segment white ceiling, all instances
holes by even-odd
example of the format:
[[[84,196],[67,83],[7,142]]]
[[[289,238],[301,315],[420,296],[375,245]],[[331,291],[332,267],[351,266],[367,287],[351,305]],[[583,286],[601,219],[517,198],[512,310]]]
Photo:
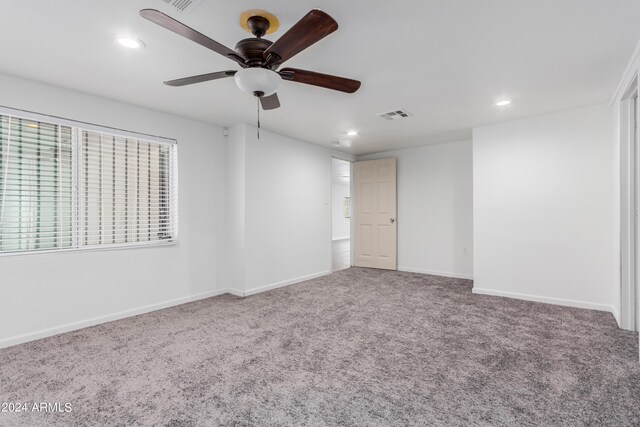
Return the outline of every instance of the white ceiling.
[[[249,36],[238,24],[239,12],[254,8],[267,9],[281,19],[281,30],[267,38],[275,39],[312,8],[321,8],[339,21],[339,30],[289,61],[285,65],[360,79],[363,88],[351,95],[284,81],[279,92],[282,108],[261,114],[262,127],[307,141],[327,146],[339,139],[344,150],[356,154],[471,138],[471,127],[608,101],[640,35],[640,0],[405,0],[401,1],[331,0],[206,0],[191,13],[180,14],[160,0],[121,0],[99,1],[67,0],[4,1],[0,29],[0,72],[15,75],[229,127],[240,122],[255,123],[255,99],[240,92],[231,78],[180,88],[165,87],[161,81],[191,75],[237,68],[236,63],[140,18],[139,9],[157,8],[233,49],[237,40]],[[124,49],[114,43],[113,35],[122,33],[132,34],[146,42],[146,48],[138,51]],[[385,121],[375,114],[404,107],[415,116],[399,121]],[[506,96],[516,100],[508,109],[494,107],[495,99]],[[357,129],[361,135],[346,139],[346,130]]]

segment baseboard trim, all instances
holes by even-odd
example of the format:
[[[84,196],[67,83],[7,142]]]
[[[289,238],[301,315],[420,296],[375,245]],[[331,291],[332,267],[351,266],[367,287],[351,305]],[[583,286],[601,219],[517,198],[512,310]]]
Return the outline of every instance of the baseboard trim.
[[[342,237],[332,238],[332,242],[333,241],[349,240],[351,236],[345,236],[347,237]]]
[[[616,316],[614,312],[615,308],[613,306],[586,302],[574,300],[539,296],[510,292],[478,288],[474,287],[472,290],[473,294],[496,296],[517,299],[563,306],[603,311],[609,312]]]
[[[227,289],[222,289],[174,299],[144,306],[111,314],[65,324],[58,326],[37,331],[0,340],[0,348],[5,348],[31,341],[48,337],[89,327],[134,316],[151,312],[195,301],[221,295],[225,293],[232,293]]]
[[[226,288],[228,289],[224,289],[223,293],[227,293],[238,297],[244,297],[244,292],[241,291],[236,289],[230,288]]]
[[[295,284],[305,281],[313,279],[331,274],[331,270],[321,272],[295,278],[267,285],[262,286],[248,290],[244,292],[244,296],[248,296],[256,294],[270,290]]]
[[[409,267],[405,267],[399,266],[397,271],[425,274],[445,277],[462,279],[466,279],[473,280],[473,275],[456,273],[446,272],[431,270],[418,269]]]
[[[618,327],[623,329],[621,325],[621,321],[620,316],[618,309],[614,306],[612,304],[611,308],[611,312],[613,315],[618,325]]]

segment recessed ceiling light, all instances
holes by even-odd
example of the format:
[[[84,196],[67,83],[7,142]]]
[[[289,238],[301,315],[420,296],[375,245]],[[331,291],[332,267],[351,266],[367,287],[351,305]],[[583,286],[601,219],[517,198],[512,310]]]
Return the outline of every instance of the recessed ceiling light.
[[[357,136],[358,134],[358,132],[353,130],[352,131],[348,131],[347,134],[349,136]]]
[[[512,102],[512,100],[510,99],[503,99],[496,102],[496,106],[503,107],[511,104]]]
[[[139,48],[144,47],[144,43],[140,40],[129,36],[120,35],[116,37],[117,42],[121,45],[128,48],[135,49]]]

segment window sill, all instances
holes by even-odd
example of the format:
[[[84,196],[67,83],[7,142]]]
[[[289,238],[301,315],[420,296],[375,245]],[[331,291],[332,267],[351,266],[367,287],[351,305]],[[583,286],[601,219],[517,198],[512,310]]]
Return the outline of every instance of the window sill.
[[[50,249],[23,251],[0,253],[0,258],[6,257],[25,256],[47,254],[57,254],[68,253],[89,252],[112,251],[134,250],[158,248],[174,247],[179,246],[179,239],[171,239],[173,240],[148,243],[141,243],[122,245],[106,245],[75,248]]]

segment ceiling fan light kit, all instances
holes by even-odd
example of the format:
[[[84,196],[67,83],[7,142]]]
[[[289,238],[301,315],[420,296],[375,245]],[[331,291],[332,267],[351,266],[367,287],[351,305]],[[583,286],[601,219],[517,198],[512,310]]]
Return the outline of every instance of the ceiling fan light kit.
[[[199,32],[155,9],[142,9],[139,14],[144,18],[177,34],[193,41],[237,63],[242,69],[209,73],[163,82],[170,86],[181,86],[224,78],[233,76],[236,84],[243,91],[259,98],[263,109],[268,110],[279,108],[280,103],[276,92],[282,80],[316,86],[352,94],[359,89],[361,83],[356,80],[292,68],[277,69],[286,61],[338,29],[338,23],[326,13],[317,9],[312,10],[274,42],[261,38],[265,35],[273,32],[280,26],[277,18],[268,12],[260,10],[252,10],[241,13],[240,24],[255,37],[240,40],[232,50]]]
[[[258,97],[269,96],[274,94],[279,87],[282,80],[278,74],[271,70],[263,68],[244,68],[235,73],[234,78],[236,85],[244,92]]]

